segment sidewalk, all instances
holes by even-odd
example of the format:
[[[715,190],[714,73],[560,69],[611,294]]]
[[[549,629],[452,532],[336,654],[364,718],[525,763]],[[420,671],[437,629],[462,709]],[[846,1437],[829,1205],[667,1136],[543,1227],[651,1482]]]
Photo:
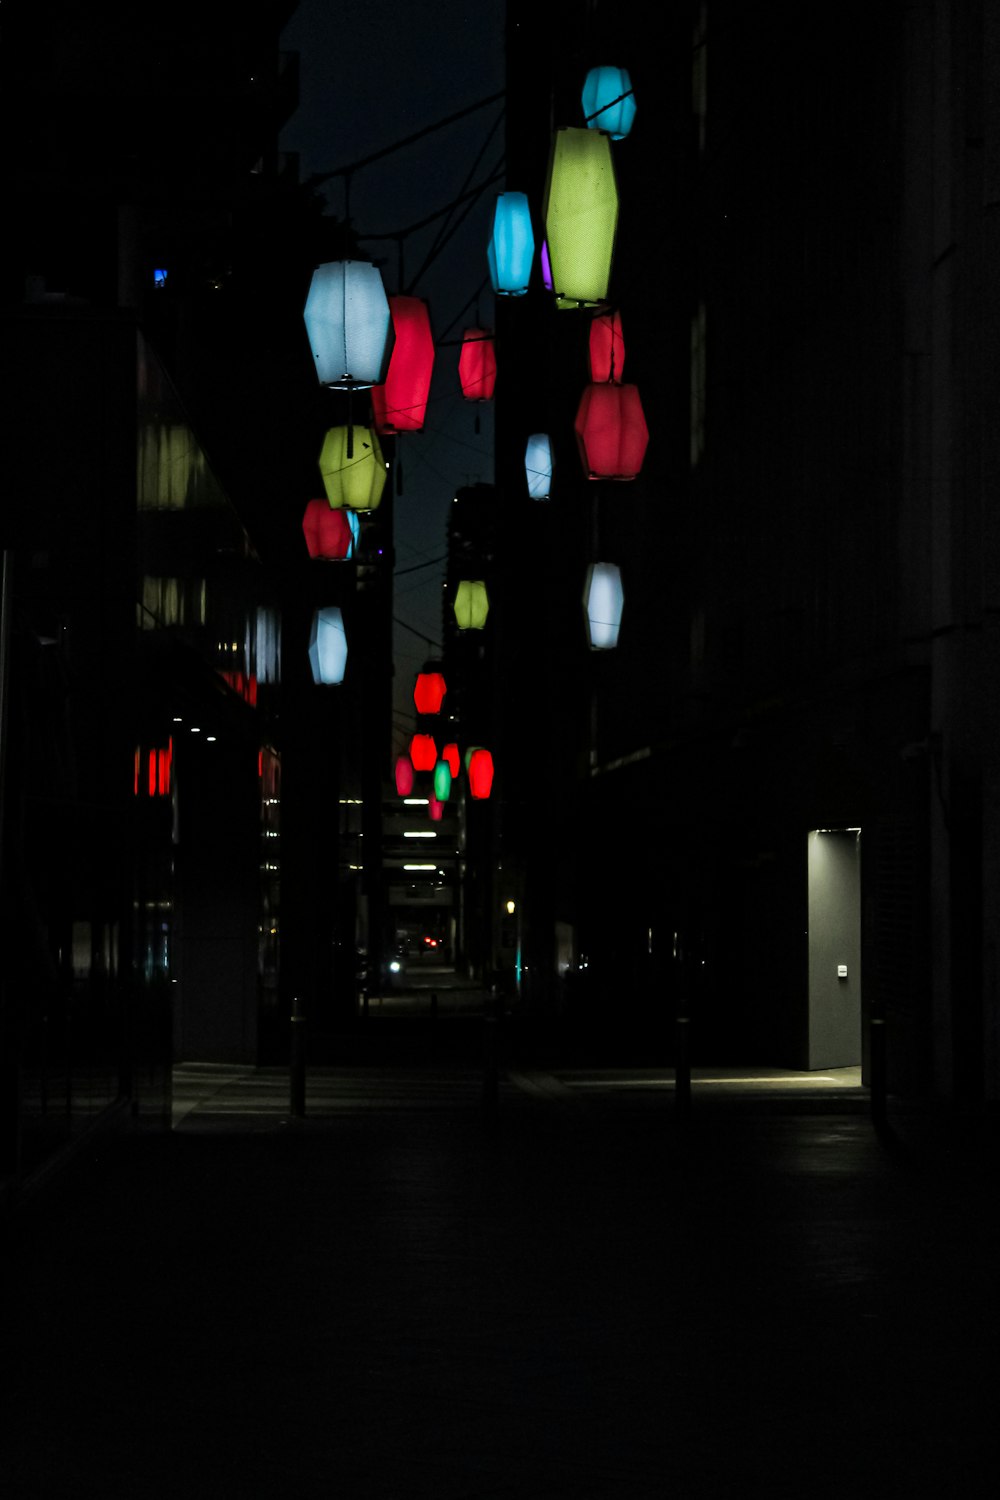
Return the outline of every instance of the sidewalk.
[[[483,1117],[481,1077],[474,1069],[330,1069],[309,1078],[306,1119],[291,1120],[282,1073],[186,1069],[174,1094],[178,1128],[164,1137],[134,1132],[103,1140],[12,1232],[3,1298],[5,1363],[18,1375],[6,1399],[5,1496],[33,1496],[343,1497],[347,1500],[576,1500],[766,1496],[989,1495],[981,1474],[998,1459],[997,1269],[1000,1232],[992,1158],[952,1150],[893,1152],[876,1137],[864,1110],[698,1108],[683,1125],[672,1114],[666,1076],[524,1074],[501,1081],[495,1120]]]

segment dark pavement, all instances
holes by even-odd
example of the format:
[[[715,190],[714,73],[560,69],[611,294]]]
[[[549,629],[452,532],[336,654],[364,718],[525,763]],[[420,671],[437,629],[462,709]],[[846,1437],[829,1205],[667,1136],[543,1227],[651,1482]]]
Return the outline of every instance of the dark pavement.
[[[344,1497],[348,1500],[549,1500],[553,1497],[992,1495],[998,1454],[998,1154],[984,1127],[890,1107],[895,1139],[877,1137],[855,1078],[835,1076],[826,1090],[803,1078],[696,1071],[690,1119],[676,1117],[669,1072],[516,1073],[501,1079],[495,1116],[483,1112],[482,1075],[474,1068],[354,1067],[310,1073],[305,1120],[288,1117],[288,1077],[279,1071],[178,1069],[173,1133],[159,1136],[132,1129],[100,1137],[7,1227],[3,1334],[8,1382],[2,1455],[4,1496]]]

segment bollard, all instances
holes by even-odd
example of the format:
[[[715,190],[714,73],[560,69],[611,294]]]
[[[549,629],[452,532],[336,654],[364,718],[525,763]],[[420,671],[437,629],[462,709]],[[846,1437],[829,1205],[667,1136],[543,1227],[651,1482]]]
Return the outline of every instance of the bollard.
[[[873,1016],[870,1019],[870,1057],[870,1103],[871,1117],[876,1129],[883,1129],[886,1123],[887,1063],[886,1052],[886,1030],[884,1018]]]
[[[689,1016],[676,1016],[675,1040],[676,1049],[675,1062],[675,1110],[678,1115],[686,1115],[690,1112],[691,1096],[691,1086],[689,1040]]]
[[[301,1013],[298,996],[294,996],[292,1004],[290,1047],[290,1113],[295,1117],[302,1118],[305,1114],[305,1016]]]

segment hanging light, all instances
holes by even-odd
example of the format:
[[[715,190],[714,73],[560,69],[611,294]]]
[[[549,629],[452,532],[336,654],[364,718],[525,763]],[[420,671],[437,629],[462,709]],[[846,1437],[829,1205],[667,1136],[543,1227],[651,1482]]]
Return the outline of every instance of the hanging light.
[[[460,631],[484,628],[488,613],[489,603],[485,582],[478,580],[461,580],[458,585],[453,607],[457,625]]]
[[[598,66],[588,72],[582,91],[582,104],[585,121],[589,129],[606,133],[613,140],[623,140],[631,130],[637,108],[628,69],[609,66]]]
[[[553,461],[549,436],[543,433],[529,435],[526,448],[525,461],[526,478],[529,496],[537,500],[548,500],[550,496],[553,468]]]
[[[348,519],[349,514],[357,526],[357,519],[352,512],[331,508],[327,499],[312,499],[307,504],[302,524],[309,556],[314,559],[335,560],[346,560],[352,556],[355,542],[355,532]]]
[[[417,673],[413,696],[416,709],[419,714],[435,715],[440,712],[443,699],[447,690],[445,680],[441,672],[423,672]]]
[[[575,431],[584,471],[590,479],[633,480],[640,472],[648,443],[648,431],[637,387],[633,385],[591,384],[585,388],[575,422]]]
[[[468,774],[472,757],[481,747],[477,745],[471,745],[466,748],[464,759],[464,764],[467,775]]]
[[[543,240],[540,252],[540,265],[544,288],[548,291],[552,292],[552,274],[547,242]]]
[[[620,314],[616,309],[599,313],[592,319],[589,336],[589,355],[590,377],[592,382],[622,384],[625,353]]]
[[[429,817],[434,821],[442,821],[444,810],[444,803],[438,799],[432,794],[428,800]]]
[[[345,506],[358,511],[374,510],[379,506],[386,479],[386,467],[376,433],[364,426],[336,426],[327,431],[320,454],[319,467],[330,506],[337,508]]]
[[[593,650],[614,649],[617,645],[623,609],[624,597],[619,566],[610,563],[599,562],[590,565],[587,572],[584,591],[584,607],[587,624],[588,643]]]
[[[443,757],[437,763],[434,769],[434,796],[443,803],[449,800],[452,782],[452,775],[449,763]]]
[[[495,206],[491,237],[487,249],[488,266],[493,289],[498,295],[521,296],[527,293],[534,251],[534,238],[527,196],[521,192],[506,192],[498,195]]]
[[[376,385],[385,379],[394,337],[388,301],[378,267],[358,260],[323,263],[314,270],[304,311],[304,317],[320,383],[331,388],[350,390]]]
[[[337,685],[343,682],[348,651],[342,613],[339,607],[331,606],[318,609],[313,616],[310,635],[309,658],[315,684]]]
[[[496,361],[493,334],[491,330],[476,328],[469,328],[463,331],[463,339],[458,368],[463,397],[470,401],[483,401],[493,399],[496,379]]]
[[[435,740],[432,736],[424,734],[416,734],[411,738],[410,751],[410,757],[414,770],[420,772],[433,770],[437,761],[437,749]]]
[[[388,299],[395,336],[395,342],[384,383],[375,385],[371,390],[376,432],[386,434],[421,430],[424,425],[435,356],[435,351],[427,303],[421,298],[393,295]]]
[[[476,748],[470,757],[468,771],[470,791],[473,798],[483,800],[490,796],[494,771],[492,755],[487,749]]]
[[[559,307],[598,306],[607,299],[618,217],[618,195],[609,136],[580,127],[557,130],[551,152],[545,198],[544,221],[553,288]]]
[[[412,791],[414,783],[414,766],[408,755],[400,755],[395,761],[394,776],[397,793],[402,797],[409,796]]]
[[[460,764],[460,758],[457,744],[453,742],[444,746],[441,753],[442,759],[446,761],[449,767],[451,774],[453,780],[458,777]]]

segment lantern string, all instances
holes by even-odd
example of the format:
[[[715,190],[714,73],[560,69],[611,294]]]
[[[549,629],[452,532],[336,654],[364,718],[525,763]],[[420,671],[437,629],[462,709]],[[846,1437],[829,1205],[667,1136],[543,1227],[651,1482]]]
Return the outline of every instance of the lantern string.
[[[349,164],[323,173],[312,174],[305,182],[304,187],[312,188],[335,177],[352,172],[384,157],[480,109],[505,98],[505,90],[501,90],[414,133]]]
[[[629,98],[634,97],[634,89],[629,89],[585,117],[586,124],[597,118],[602,113],[613,108],[617,104],[624,101]]]
[[[506,112],[502,109],[490,128],[459,190],[459,196],[451,205],[444,223],[439,230],[414,281],[414,285],[419,281],[424,272],[436,258],[472,207],[471,202],[464,213],[453,225],[449,225],[449,221],[475,175],[494,135],[504,118]],[[497,166],[502,167],[504,159],[502,154]]]
[[[416,274],[412,279],[409,290],[412,291],[437,257],[444,249],[452,237],[458,230],[474,206],[477,199],[485,189],[486,183],[474,193],[460,216],[451,224],[446,233],[439,235],[432,248],[425,257],[424,261]],[[501,155],[488,181],[495,181],[503,175],[502,164],[505,158]]]

